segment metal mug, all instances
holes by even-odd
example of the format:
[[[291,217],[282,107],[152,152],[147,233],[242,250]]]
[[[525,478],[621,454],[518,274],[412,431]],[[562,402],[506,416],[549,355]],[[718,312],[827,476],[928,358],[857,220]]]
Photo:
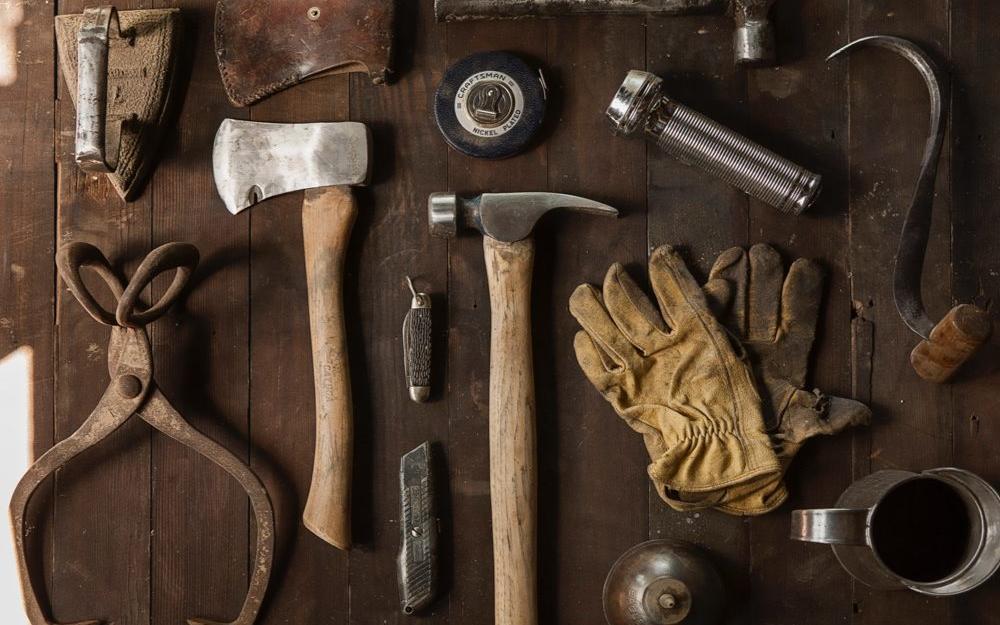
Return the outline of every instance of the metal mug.
[[[975,474],[955,468],[937,468],[918,473],[898,470],[879,471],[853,483],[838,499],[836,508],[792,511],[792,540],[830,544],[841,565],[856,579],[873,588],[886,590],[909,589],[925,595],[946,596],[966,592],[985,582],[1000,566],[1000,496],[990,484]],[[929,535],[929,542],[917,537],[915,527],[926,529],[957,520],[962,522],[946,526],[955,531],[942,530]],[[919,571],[906,564],[922,563],[930,567]]]

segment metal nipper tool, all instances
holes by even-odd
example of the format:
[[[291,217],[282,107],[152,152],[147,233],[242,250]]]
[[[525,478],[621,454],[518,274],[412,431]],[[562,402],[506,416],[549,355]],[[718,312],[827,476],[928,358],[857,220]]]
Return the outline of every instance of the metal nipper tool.
[[[249,497],[256,519],[256,550],[250,576],[248,592],[238,617],[228,625],[251,625],[256,618],[269,581],[274,549],[274,514],[267,491],[250,467],[218,443],[196,430],[176,411],[157,386],[153,378],[153,364],[150,340],[144,327],[163,315],[183,291],[199,258],[198,250],[190,244],[170,243],[153,250],[142,262],[130,282],[123,288],[105,256],[92,244],[74,242],[61,247],[56,256],[57,267],[63,280],[84,309],[99,323],[112,327],[108,355],[110,384],[92,413],[74,433],[47,451],[30,467],[17,486],[10,503],[18,565],[27,615],[32,625],[53,625],[42,611],[33,586],[25,551],[26,528],[25,519],[27,505],[38,486],[81,452],[96,445],[135,415],[163,433],[209,459],[236,479]],[[81,279],[82,268],[91,269],[104,281],[117,301],[115,312],[103,308]],[[170,270],[176,270],[172,282],[158,302],[144,311],[139,308],[138,296],[155,277]],[[211,620],[189,619],[190,625],[207,625]]]

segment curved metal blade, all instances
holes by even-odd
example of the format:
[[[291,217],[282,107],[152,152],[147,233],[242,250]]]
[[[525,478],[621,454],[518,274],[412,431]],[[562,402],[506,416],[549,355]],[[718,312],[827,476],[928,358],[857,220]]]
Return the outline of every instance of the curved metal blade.
[[[265,199],[297,190],[330,186],[366,184],[370,171],[371,138],[367,125],[355,122],[288,124],[255,122],[227,119],[222,122],[216,135],[213,152],[213,164],[216,187],[228,210],[235,214]]]
[[[474,213],[478,214],[479,228],[483,233],[499,241],[510,242],[518,241],[527,237],[540,217],[551,210],[564,209],[604,216],[617,217],[619,213],[616,209],[608,205],[581,197],[567,194],[543,192],[518,192],[516,193],[485,193],[467,202],[471,204]]]
[[[897,53],[916,67],[926,83],[930,101],[930,126],[924,149],[917,183],[903,227],[896,256],[893,287],[895,304],[900,315],[908,327],[926,340],[935,324],[928,315],[922,301],[921,286],[922,269],[931,226],[935,182],[939,158],[945,133],[949,102],[942,94],[945,81],[935,62],[920,48],[910,41],[896,37],[878,35],[858,39],[837,50],[826,58],[831,59],[842,53],[864,45],[881,47]]]

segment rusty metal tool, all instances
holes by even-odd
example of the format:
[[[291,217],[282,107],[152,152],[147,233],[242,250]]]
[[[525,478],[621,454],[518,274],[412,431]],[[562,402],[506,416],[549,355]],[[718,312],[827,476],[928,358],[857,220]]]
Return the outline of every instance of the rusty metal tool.
[[[435,0],[435,14],[438,21],[458,21],[539,17],[553,17],[576,14],[634,14],[679,15],[701,13],[727,13],[733,17],[736,27],[733,38],[735,63],[742,65],[773,65],[775,61],[774,29],[768,13],[774,0]]]
[[[945,135],[948,113],[948,98],[943,95],[948,81],[931,57],[914,43],[898,37],[878,35],[858,39],[832,53],[828,60],[859,47],[868,45],[880,47],[897,53],[916,67],[926,83],[930,101],[930,124],[915,190],[904,223],[896,256],[893,280],[893,295],[898,312],[906,325],[922,339],[910,354],[911,364],[920,377],[939,384],[947,381],[988,339],[992,330],[992,322],[987,311],[970,304],[962,304],[954,307],[936,324],[928,315],[922,299],[921,280],[925,256],[931,228],[937,167]]]
[[[112,5],[85,9],[83,14],[56,16],[55,30],[61,68],[68,90],[77,110],[75,138],[75,159],[82,171],[105,174],[123,200],[130,201],[138,196],[153,167],[157,150],[172,110],[172,97],[177,91],[177,54],[182,38],[182,22],[180,9],[148,9],[118,12]]]
[[[92,318],[112,328],[107,361],[111,382],[93,412],[74,433],[45,452],[28,470],[15,488],[10,504],[18,567],[27,615],[32,625],[52,625],[42,610],[33,585],[25,550],[25,539],[30,530],[26,525],[26,509],[33,494],[42,482],[84,451],[98,444],[132,417],[137,416],[164,434],[206,457],[233,477],[248,495],[256,520],[256,548],[246,597],[238,616],[227,625],[250,625],[255,621],[268,585],[274,550],[274,517],[271,502],[263,485],[247,465],[224,447],[195,429],[175,410],[155,382],[150,341],[145,327],[165,314],[183,291],[198,261],[198,250],[190,244],[170,243],[153,250],[142,262],[131,280],[124,287],[99,249],[87,243],[75,242],[61,246],[56,256],[59,273],[71,292]],[[156,304],[144,310],[140,308],[139,295],[157,276],[176,268],[173,281]],[[90,269],[102,279],[117,302],[113,311],[103,307],[84,283],[80,272],[85,268]],[[189,618],[190,625],[210,625],[212,621]],[[99,621],[86,621],[92,625]]]
[[[400,529],[401,536],[400,549],[397,558],[397,574],[401,608],[406,615],[417,613],[428,606],[436,596],[439,585],[438,552],[439,524],[436,510],[432,448],[427,441],[402,456],[400,463],[400,502],[401,506]]]
[[[345,257],[358,206],[350,186],[368,184],[371,159],[371,135],[366,125],[354,122],[291,124],[276,124],[226,119],[216,134],[213,155],[214,176],[217,189],[229,211],[235,214],[269,197],[305,189],[302,217],[316,406],[316,438],[312,480],[303,515],[304,525],[319,538],[340,549],[350,548],[351,484],[353,457],[353,424],[351,391],[343,307],[343,281]]]
[[[415,289],[411,278],[407,275],[406,280],[412,296],[410,308],[404,319],[402,331],[404,370],[409,396],[415,402],[422,403],[429,400],[431,389],[432,346],[433,323],[431,298],[427,293],[419,292]]]
[[[476,229],[482,234],[491,305],[490,389],[489,398],[490,484],[494,558],[495,625],[537,625],[537,573],[536,569],[537,521],[536,489],[537,485],[536,430],[530,311],[534,244],[530,237],[534,225],[545,214],[558,208],[603,216],[618,216],[618,210],[599,202],[571,195],[540,192],[488,193],[469,198],[450,193],[433,193],[428,200],[429,229],[433,235],[448,238],[456,237],[459,226]]]
[[[216,5],[215,26],[215,51],[220,72],[228,98],[237,106],[248,106],[277,92],[305,81],[333,74],[352,72],[367,72],[375,85],[385,84],[391,75],[392,33],[396,2],[382,0],[220,0]]]

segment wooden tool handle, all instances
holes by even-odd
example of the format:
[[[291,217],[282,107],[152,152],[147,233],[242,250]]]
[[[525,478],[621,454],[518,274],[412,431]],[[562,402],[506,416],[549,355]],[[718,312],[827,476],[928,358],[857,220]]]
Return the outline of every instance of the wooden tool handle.
[[[311,485],[303,516],[304,525],[321,539],[340,549],[350,548],[351,482],[353,455],[353,428],[352,401],[343,307],[343,286],[345,258],[351,231],[357,214],[357,206],[349,187],[327,187],[305,191],[303,206],[303,229],[315,391],[316,431],[315,453]]]
[[[953,308],[931,331],[929,340],[923,340],[912,350],[910,358],[912,366],[920,377],[933,382],[942,383],[948,380],[964,362],[968,360],[989,337],[991,333],[991,321],[987,311],[972,305],[960,305]]]
[[[490,484],[493,531],[495,602],[495,625],[537,625],[536,525],[536,426],[530,315],[531,303],[531,278],[534,255],[534,245],[529,239],[507,245],[484,236],[484,248],[491,303],[490,414]]]

